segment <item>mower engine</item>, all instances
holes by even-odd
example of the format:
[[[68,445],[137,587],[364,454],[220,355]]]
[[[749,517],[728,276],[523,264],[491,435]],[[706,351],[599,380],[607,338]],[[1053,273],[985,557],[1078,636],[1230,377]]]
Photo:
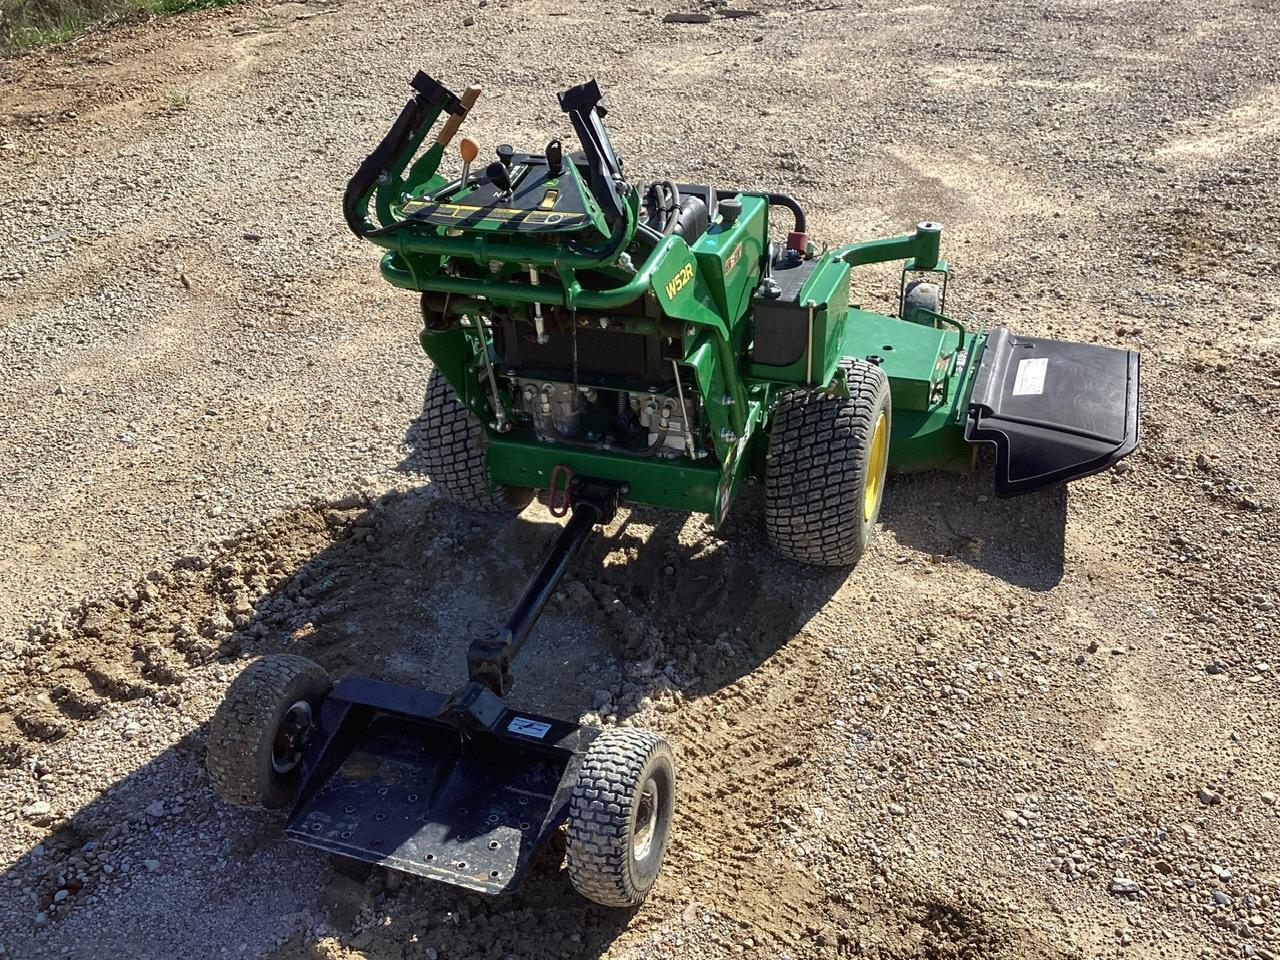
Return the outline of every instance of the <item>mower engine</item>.
[[[537,438],[542,442],[567,444],[644,457],[672,458],[695,454],[692,438],[696,433],[698,396],[684,397],[676,395],[674,386],[662,392],[656,387],[645,391],[607,390],[568,383],[517,378],[513,380],[519,408],[532,424]]]

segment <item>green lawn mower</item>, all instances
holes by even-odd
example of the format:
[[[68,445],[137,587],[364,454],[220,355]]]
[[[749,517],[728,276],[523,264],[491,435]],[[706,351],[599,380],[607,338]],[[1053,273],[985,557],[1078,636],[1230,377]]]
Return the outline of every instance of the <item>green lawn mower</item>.
[[[971,470],[977,444],[993,446],[997,495],[1021,494],[1104,470],[1134,449],[1138,439],[1139,356],[1130,351],[1016,335],[1003,327],[976,334],[945,314],[949,267],[940,257],[940,225],[925,221],[908,235],[816,249],[799,203],[784,194],[669,181],[630,183],[605,130],[606,105],[594,81],[558,95],[581,147],[569,154],[558,139],[530,154],[502,144],[481,168],[476,143],[462,139],[460,174],[442,173],[442,158],[481,90],[472,86],[460,97],[420,72],[410,84],[416,93],[346,187],[344,215],[354,233],[385,249],[380,271],[391,284],[421,293],[422,346],[433,362],[424,409],[426,473],[448,499],[478,510],[515,513],[542,490],[552,514],[569,518],[503,627],[469,644],[467,684],[446,695],[354,676],[332,681],[312,662],[288,654],[258,659],[238,677],[212,723],[208,764],[215,787],[232,802],[289,808],[286,834],[325,851],[490,893],[512,890],[527,872],[533,853],[566,823],[568,874],[581,894],[610,907],[638,905],[656,880],[670,831],[676,784],[672,750],[660,736],[627,726],[600,730],[510,708],[511,664],[570,562],[623,500],[704,514],[721,527],[745,478],[763,484],[767,538],[782,557],[807,564],[848,567],[862,557],[877,521],[888,471]],[[896,317],[851,304],[855,266],[902,261]],[[446,117],[431,146],[418,153],[440,116]],[[789,230],[771,230],[780,211]]]

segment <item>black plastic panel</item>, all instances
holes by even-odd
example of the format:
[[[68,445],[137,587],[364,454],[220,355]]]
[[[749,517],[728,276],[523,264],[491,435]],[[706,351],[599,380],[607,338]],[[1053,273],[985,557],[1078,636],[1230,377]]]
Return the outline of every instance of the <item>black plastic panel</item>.
[[[790,261],[774,261],[770,278],[779,285],[781,292],[777,298],[762,296],[763,282],[752,298],[754,327],[751,360],[757,364],[781,367],[791,366],[804,356],[808,346],[809,330],[808,326],[809,310],[799,303],[801,290],[820,262],[816,259],[808,260],[799,259]]]
[[[1027,493],[1104,470],[1132,451],[1138,443],[1140,358],[1136,352],[1101,346],[1014,335],[1005,327],[995,327],[988,336],[971,395],[966,440],[993,443],[997,451],[995,491],[1000,497]]]
[[[318,728],[304,752],[299,796],[285,826],[288,837],[331,853],[493,894],[517,887],[537,850],[564,820],[582,754],[598,731],[571,723],[511,709],[488,690],[462,704],[467,711],[465,735],[457,724],[458,701],[433,692],[359,677],[345,677],[321,705]]]
[[[506,230],[537,233],[575,231],[590,226],[591,222],[576,179],[567,172],[550,174],[545,157],[524,154],[515,156],[511,169],[514,187],[509,195],[480,173],[474,188],[467,192],[456,190],[445,196],[412,200],[403,207],[413,220],[425,221],[441,226],[465,229],[486,220]]]
[[[503,892],[518,884],[545,835],[563,820],[568,790],[561,795],[560,784],[572,759],[519,751],[488,735],[470,738],[464,745],[457,732],[382,714],[374,721],[344,763],[291,819],[286,831],[292,839],[338,854],[488,893]]]

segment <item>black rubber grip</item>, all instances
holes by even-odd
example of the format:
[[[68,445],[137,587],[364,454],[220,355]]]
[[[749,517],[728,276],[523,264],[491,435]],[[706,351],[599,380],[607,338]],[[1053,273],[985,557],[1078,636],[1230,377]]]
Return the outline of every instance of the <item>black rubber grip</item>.
[[[584,83],[571,87],[558,95],[558,100],[562,110],[567,113],[575,111],[587,112],[593,107],[597,107],[601,116],[606,115],[607,109],[604,103],[604,98],[596,80],[593,79]]]
[[[467,110],[458,97],[444,86],[423,71],[419,71],[410,82],[410,86],[429,104],[451,114],[461,116],[466,114]]]
[[[361,200],[373,187],[382,172],[388,169],[396,157],[405,147],[422,121],[432,108],[415,97],[407,102],[389,131],[374,150],[362,163],[348,183],[344,194],[343,207],[344,216],[349,227],[358,237],[367,234],[362,213],[358,208]]]

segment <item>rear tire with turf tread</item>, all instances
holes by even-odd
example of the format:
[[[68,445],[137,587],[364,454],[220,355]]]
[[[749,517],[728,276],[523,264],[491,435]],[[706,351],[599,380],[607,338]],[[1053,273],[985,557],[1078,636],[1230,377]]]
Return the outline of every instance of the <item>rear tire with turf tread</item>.
[[[675,771],[672,751],[667,741],[653,732],[616,726],[600,733],[587,749],[570,799],[566,853],[569,876],[577,892],[604,907],[635,907],[645,899],[655,883],[668,842],[675,797]]]
[[[278,654],[264,656],[249,663],[231,684],[211,723],[205,764],[216,792],[225,800],[238,805],[277,809],[288,805],[295,795],[299,770],[277,771],[274,755],[275,741],[286,714],[297,702],[306,701],[316,715],[333,682],[321,666],[300,656]]]
[[[422,422],[425,436],[422,457],[425,471],[433,483],[437,484],[448,499],[461,506],[481,511],[514,515],[523,510],[533,498],[533,491],[529,488],[493,484],[489,478],[485,455],[485,431],[479,420],[461,401],[450,384],[437,368],[433,368],[428,379]]]
[[[869,543],[878,519],[883,488],[885,463],[881,463],[877,478],[872,476],[872,442],[878,422],[884,417],[886,464],[888,435],[892,413],[888,378],[878,366],[862,359],[846,358],[840,362],[846,374],[849,398],[817,391],[795,390],[784,395],[774,407],[766,465],[765,521],[768,538],[775,549],[787,558],[808,564],[826,566],[850,566],[857,563]],[[869,482],[875,499],[869,510],[866,501]]]

